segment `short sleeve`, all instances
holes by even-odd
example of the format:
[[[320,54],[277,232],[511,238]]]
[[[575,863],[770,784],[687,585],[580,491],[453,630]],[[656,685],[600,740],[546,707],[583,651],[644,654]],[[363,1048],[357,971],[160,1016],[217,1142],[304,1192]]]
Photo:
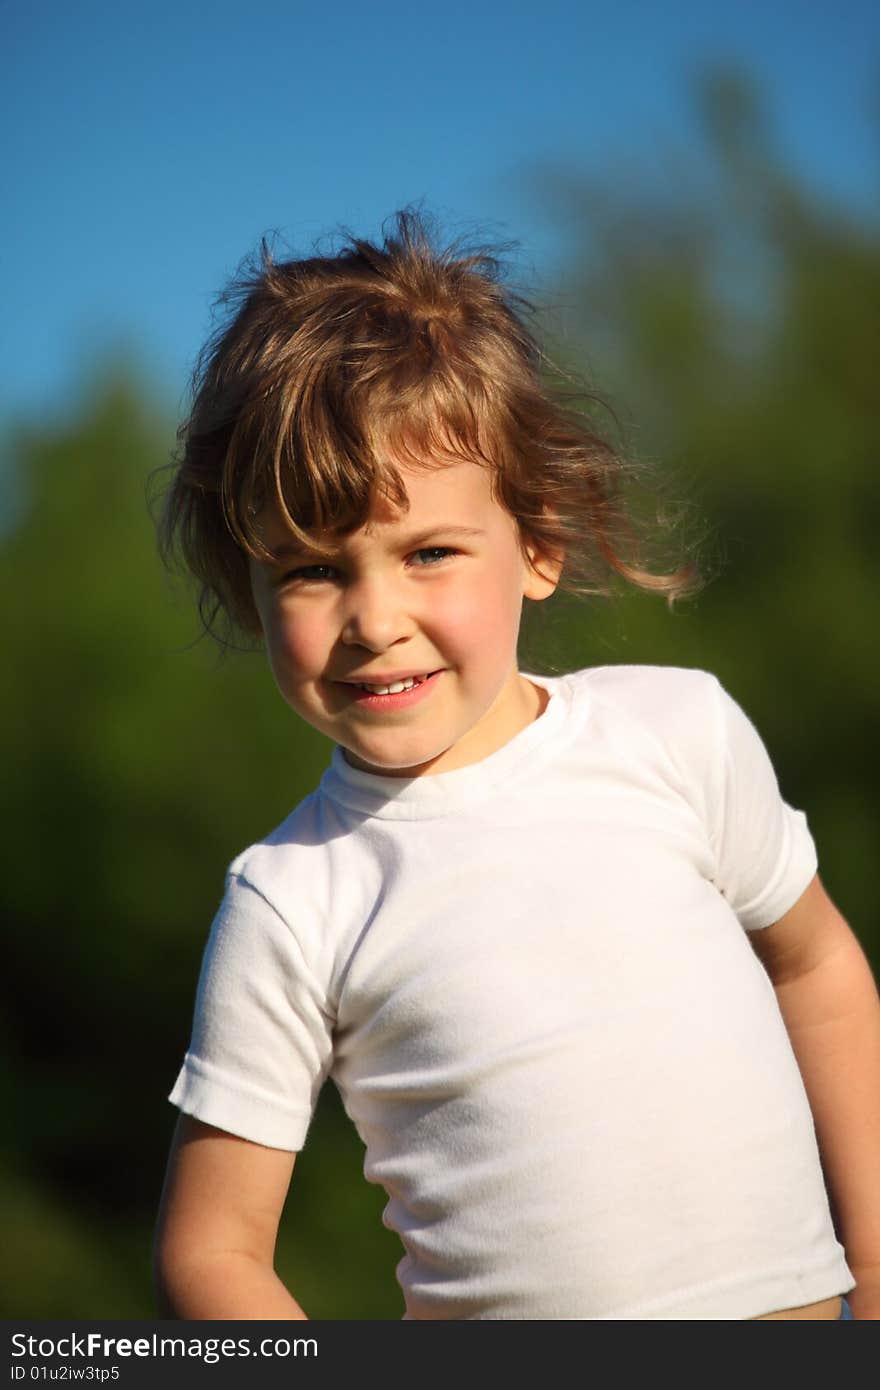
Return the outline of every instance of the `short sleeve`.
[[[713,679],[716,704],[716,742],[715,777],[709,806],[710,826],[717,866],[716,885],[748,931],[763,928],[778,920],[799,898],[817,871],[816,849],[804,813],[789,806],[782,798],[773,765],[758,732],[736,701]]]
[[[187,1115],[265,1146],[295,1151],[302,1147],[317,1097],[331,1064],[333,1017],[326,1011],[323,989],[309,967],[290,927],[264,897],[247,881],[231,873],[205,949],[198,986],[191,1043],[169,1100]]]

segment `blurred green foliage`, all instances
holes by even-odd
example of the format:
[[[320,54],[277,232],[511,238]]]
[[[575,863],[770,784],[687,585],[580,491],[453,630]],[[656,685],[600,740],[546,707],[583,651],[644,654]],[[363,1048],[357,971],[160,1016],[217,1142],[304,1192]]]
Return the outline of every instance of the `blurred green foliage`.
[[[316,784],[330,746],[295,720],[276,696],[260,652],[220,658],[208,641],[196,642],[192,607],[176,598],[158,563],[145,499],[147,478],[173,443],[173,428],[129,380],[109,378],[78,419],[55,432],[19,435],[14,451],[27,486],[27,509],[0,552],[0,575],[9,598],[0,706],[7,745],[1,795],[7,865],[2,892],[8,939],[6,1100],[17,1118],[0,1185],[16,1280],[5,1293],[5,1316],[150,1316],[150,1232],[175,1117],[165,1099],[186,1048],[200,954],[230,858],[272,828]],[[362,1155],[338,1104],[328,1093],[315,1126],[316,1140],[297,1167],[297,1189],[303,1196],[285,1227],[280,1252],[310,1310],[356,1317],[401,1316],[402,1303],[392,1277],[400,1245],[380,1224],[381,1196],[359,1180]],[[368,1248],[367,1268],[385,1268],[365,1286],[355,1260],[335,1258],[359,1219]]]
[[[0,546],[0,574],[7,596],[0,708],[6,740],[2,801],[7,868],[0,888],[7,940],[4,1086],[10,1125],[0,1180],[9,1280],[2,1309],[7,1317],[150,1316],[149,1237],[175,1114],[165,1101],[187,1043],[198,962],[229,859],[280,821],[319,778],[329,746],[294,720],[275,693],[259,652],[221,658],[197,634],[192,608],[160,572],[145,500],[146,478],[172,447],[173,425],[132,376],[111,373],[75,419],[55,428],[17,428],[8,438],[24,508]],[[659,598],[629,593],[613,601],[561,602],[534,649],[563,667],[627,660],[712,668],[749,712],[770,746],[787,800],[808,810],[827,886],[877,959],[875,715],[880,678],[875,633],[880,619],[878,425],[873,376],[880,305],[879,232],[798,186],[773,155],[756,100],[744,82],[718,75],[702,91],[702,125],[711,159],[678,189],[597,187],[568,175],[544,186],[572,234],[572,276],[562,295],[572,307],[556,356],[594,376],[639,427],[625,429],[637,457],[659,460],[707,531],[700,553],[713,578],[699,597],[670,613]],[[403,1306],[392,1275],[401,1247],[379,1222],[384,1196],[361,1180],[362,1151],[332,1093],[324,1095],[303,1157],[279,1244],[279,1269],[313,1317],[400,1318]]]
[[[685,512],[681,538],[690,540],[709,581],[699,596],[670,612],[658,597],[632,593],[569,615],[559,634],[563,665],[632,661],[701,666],[714,671],[749,713],[771,750],[786,799],[808,810],[826,884],[859,931],[876,962],[879,953],[877,889],[869,871],[880,835],[880,810],[875,791],[880,649],[876,640],[880,610],[880,479],[880,438],[875,367],[880,317],[880,230],[800,185],[774,152],[758,93],[739,75],[720,71],[705,75],[696,92],[706,149],[673,177],[618,186],[560,175],[542,181],[542,202],[571,233],[571,276],[559,297],[572,308],[555,330],[557,360],[591,374],[610,397],[635,463],[656,466],[662,507]],[[647,503],[637,487],[633,501],[644,512]]]

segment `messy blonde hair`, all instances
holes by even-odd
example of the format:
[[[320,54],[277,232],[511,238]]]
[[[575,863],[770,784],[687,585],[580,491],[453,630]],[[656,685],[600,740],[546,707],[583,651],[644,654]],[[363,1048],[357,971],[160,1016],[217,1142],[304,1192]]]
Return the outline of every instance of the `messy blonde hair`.
[[[178,432],[178,451],[159,521],[160,550],[167,563],[177,554],[199,586],[199,610],[204,627],[218,637],[222,618],[246,633],[256,629],[247,558],[269,559],[259,528],[266,507],[276,506],[295,537],[311,544],[323,535],[344,535],[363,525],[378,494],[405,508],[406,493],[396,464],[434,466],[466,458],[491,469],[495,496],[518,523],[521,545],[537,555],[564,557],[560,587],[572,593],[606,593],[614,576],[673,601],[695,588],[695,568],[686,563],[671,573],[653,574],[643,560],[651,529],[637,523],[624,503],[624,487],[633,466],[595,430],[588,411],[596,401],[551,366],[527,324],[532,312],[528,302],[505,286],[499,258],[484,248],[440,247],[429,218],[409,209],[396,214],[380,245],[350,235],[336,255],[276,261],[264,241],[259,261],[247,263],[220,298],[227,315],[202,352],[194,374],[192,410]]]

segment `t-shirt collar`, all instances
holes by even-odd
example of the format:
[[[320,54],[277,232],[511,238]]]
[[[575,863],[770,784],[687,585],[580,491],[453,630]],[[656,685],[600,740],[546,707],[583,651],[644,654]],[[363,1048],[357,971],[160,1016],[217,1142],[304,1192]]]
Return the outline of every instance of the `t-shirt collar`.
[[[565,677],[549,677],[523,673],[529,681],[549,692],[550,698],[543,712],[499,749],[478,762],[453,770],[409,779],[364,772],[348,763],[340,746],[336,747],[319,787],[320,793],[357,811],[373,816],[402,819],[420,819],[446,815],[482,799],[556,738],[565,722],[571,699],[571,692]]]

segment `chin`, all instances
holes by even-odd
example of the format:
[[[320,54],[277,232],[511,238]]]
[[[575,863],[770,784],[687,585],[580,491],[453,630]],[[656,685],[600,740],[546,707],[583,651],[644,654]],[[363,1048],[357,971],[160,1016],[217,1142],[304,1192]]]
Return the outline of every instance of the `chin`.
[[[399,753],[383,755],[379,751],[358,750],[348,748],[349,752],[353,758],[368,766],[370,770],[381,775],[404,775],[408,770],[420,768],[435,761],[447,752],[446,747],[435,750],[413,750],[403,756]]]

